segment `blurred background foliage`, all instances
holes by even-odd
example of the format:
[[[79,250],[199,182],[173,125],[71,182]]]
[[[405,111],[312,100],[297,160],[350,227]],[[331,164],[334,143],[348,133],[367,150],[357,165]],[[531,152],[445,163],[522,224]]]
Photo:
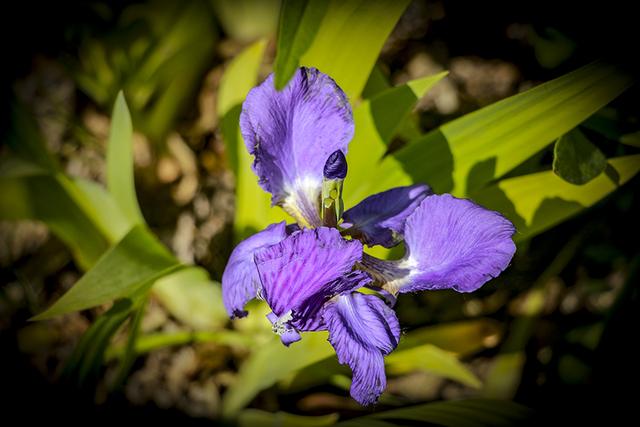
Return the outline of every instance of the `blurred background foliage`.
[[[514,425],[541,419],[576,421],[623,417],[632,408],[624,385],[639,379],[633,328],[638,322],[638,250],[633,237],[637,232],[640,112],[630,43],[636,31],[621,3],[581,8],[578,20],[573,9],[546,2],[464,5],[438,0],[368,1],[153,0],[51,4],[21,3],[11,10],[3,35],[11,65],[4,68],[3,91],[9,101],[3,119],[0,170],[0,313],[2,396],[7,408],[25,419],[95,420],[97,424],[121,420],[202,425],[218,421],[240,425]],[[397,308],[404,332],[398,349],[386,359],[389,386],[375,409],[364,409],[348,398],[350,371],[339,365],[324,333],[307,333],[302,341],[287,349],[272,334],[263,305],[254,301],[249,318],[229,322],[222,306],[219,279],[234,243],[284,216],[258,186],[238,129],[239,110],[247,92],[273,70],[281,87],[299,65],[314,66],[333,77],[350,97],[357,131],[350,146],[345,204],[349,207],[370,193],[410,182],[427,182],[437,191],[471,198],[506,215],[518,226],[516,258],[504,274],[470,296],[442,290],[400,298]],[[394,257],[400,252],[375,250],[374,255]]]

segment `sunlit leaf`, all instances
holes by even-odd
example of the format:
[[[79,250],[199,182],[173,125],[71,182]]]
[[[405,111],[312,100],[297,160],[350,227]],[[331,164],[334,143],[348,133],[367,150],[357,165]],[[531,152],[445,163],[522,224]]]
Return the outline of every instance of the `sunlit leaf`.
[[[398,350],[413,348],[425,344],[432,344],[444,350],[461,355],[471,354],[482,349],[494,346],[499,342],[501,331],[500,324],[490,319],[478,319],[424,327],[413,330],[402,336]]]
[[[501,212],[515,224],[517,231],[515,240],[522,240],[533,236],[551,227],[576,214],[585,208],[591,206],[632,178],[640,169],[640,155],[634,155],[608,159],[608,165],[605,172],[586,184],[580,186],[571,184],[558,177],[551,170],[503,180],[471,195],[474,200],[487,207]]]
[[[34,318],[34,320],[42,320],[62,314],[89,308],[120,298],[131,296],[145,289],[157,279],[171,272],[180,267],[179,263],[155,237],[144,226],[136,226],[115,246],[109,249],[89,271],[66,293],[48,309]]]
[[[321,22],[327,10],[328,1],[299,0],[283,0],[279,25],[279,31],[277,43],[277,55],[274,63],[275,85],[278,90],[284,88],[300,64],[300,58],[312,43]]]
[[[223,117],[234,107],[242,103],[250,90],[255,86],[257,79],[260,66],[262,62],[266,45],[266,40],[259,40],[248,47],[233,59],[226,68],[224,73],[221,79],[217,97],[217,113],[219,117]]]
[[[233,169],[236,173],[236,203],[234,227],[236,231],[235,238],[239,240],[263,228],[270,223],[278,222],[287,217],[281,209],[271,207],[270,196],[258,186],[258,177],[252,172],[251,165],[253,160],[246,148],[241,136],[239,127],[240,105],[249,91],[256,83],[265,45],[260,41],[249,47],[239,55],[228,65],[222,80],[225,89],[220,89],[226,93],[224,102],[218,104],[219,113],[225,112],[221,124],[224,139]]]
[[[244,41],[252,41],[258,38],[269,36],[275,33],[277,28],[280,0],[210,0],[219,22],[227,35],[234,39]]]
[[[144,223],[136,196],[134,177],[133,146],[133,129],[130,114],[123,93],[119,92],[113,109],[111,125],[107,149],[107,186],[117,205],[131,223]]]
[[[369,421],[387,421],[397,426],[408,426],[417,423],[430,423],[450,427],[491,427],[521,425],[531,422],[534,413],[529,409],[513,402],[484,399],[470,399],[466,400],[437,402],[380,412],[336,424],[343,427],[370,426]]]
[[[363,184],[362,193],[367,194],[414,182],[425,182],[431,185],[436,192],[451,192],[457,195],[468,195],[508,172],[577,125],[622,93],[632,82],[631,77],[616,67],[600,62],[596,62],[544,84],[481,109],[450,122],[412,142],[392,156],[388,156],[376,166],[376,179]]]
[[[338,419],[338,414],[331,414],[319,416],[303,416],[291,414],[285,412],[279,411],[275,413],[271,413],[255,409],[246,409],[239,414],[237,422],[239,427],[294,427],[298,426],[305,427],[322,427],[334,425]]]
[[[258,347],[244,363],[240,368],[236,382],[229,387],[223,399],[223,414],[230,417],[251,402],[257,393],[273,385],[279,380],[302,368],[325,358],[334,353],[333,349],[328,342],[326,333],[322,332],[305,333],[302,340],[289,347],[285,347],[277,336],[266,344]]]
[[[113,197],[101,184],[81,178],[77,178],[72,181],[78,190],[94,209],[95,214],[92,219],[101,230],[108,230],[108,238],[110,243],[116,243],[136,224],[131,217],[127,217],[117,204]]]
[[[300,65],[315,67],[332,77],[351,99],[357,98],[362,91],[382,48],[384,43],[409,3],[409,0],[381,0],[373,2],[365,0],[331,0],[313,42],[300,59]]]
[[[467,368],[458,359],[454,354],[445,351],[431,344],[427,344],[405,350],[398,350],[390,354],[385,360],[386,369],[389,374],[401,374],[419,370],[428,372],[444,378],[452,379],[474,388],[479,388],[481,384],[480,380]]]
[[[460,357],[472,354],[478,351],[495,346],[499,343],[501,335],[501,328],[498,322],[488,319],[477,319],[473,320],[421,327],[402,335],[398,348],[387,357],[387,363],[394,354],[400,354],[408,350],[409,357],[414,356],[413,349],[420,348],[426,345],[437,347],[440,351]],[[337,374],[351,375],[348,367],[339,365],[334,353],[329,353],[326,358],[298,371],[293,377],[284,379],[285,386],[290,391],[298,391],[326,383],[332,375]],[[390,369],[401,369],[396,366]],[[418,364],[420,361],[414,358]]]
[[[188,267],[161,278],[153,286],[152,291],[155,296],[168,310],[171,314],[181,322],[197,330],[211,330],[226,324],[228,317],[223,305],[220,284],[210,280],[208,273],[203,269],[196,267]]]
[[[436,84],[447,75],[447,71],[431,76],[423,77],[386,90],[359,104],[354,110],[355,133],[347,154],[347,161],[349,166],[348,177],[345,183],[347,187],[345,191],[345,203],[348,208],[370,194],[368,191],[371,174],[388,149],[387,145],[407,116],[412,110],[419,99],[423,96]]]
[[[553,172],[567,182],[578,185],[582,185],[590,181],[603,172],[607,164],[606,156],[577,129],[575,129],[557,139],[554,149]]]

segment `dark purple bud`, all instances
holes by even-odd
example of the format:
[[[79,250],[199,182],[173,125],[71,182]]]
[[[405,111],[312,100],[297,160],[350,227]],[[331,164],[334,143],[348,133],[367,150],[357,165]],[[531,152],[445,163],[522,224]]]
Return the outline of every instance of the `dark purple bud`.
[[[324,167],[324,179],[345,179],[347,172],[347,163],[346,159],[344,155],[341,150],[337,150],[331,154],[327,160]]]

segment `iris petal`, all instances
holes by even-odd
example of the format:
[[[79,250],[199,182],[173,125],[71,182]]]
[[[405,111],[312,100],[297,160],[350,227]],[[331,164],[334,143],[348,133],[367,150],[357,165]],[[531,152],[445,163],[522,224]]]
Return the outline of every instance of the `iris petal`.
[[[347,229],[346,233],[360,239],[369,246],[380,245],[389,248],[399,243],[402,239],[406,219],[417,207],[423,199],[433,193],[427,185],[421,184],[395,188],[370,196],[366,198],[343,214],[344,221],[342,227]]]
[[[222,277],[223,302],[230,317],[245,317],[247,313],[244,309],[245,304],[255,297],[260,287],[260,281],[254,261],[254,253],[257,249],[275,244],[283,240],[287,234],[285,221],[270,225],[264,230],[248,238],[236,246],[229,259]]]
[[[277,318],[282,318],[291,312],[291,324],[300,330],[318,329],[317,313],[325,302],[336,295],[367,285],[371,280],[366,273],[359,271],[352,271],[353,265],[362,258],[362,246],[360,242],[344,240],[336,229],[322,227],[315,229],[304,229],[291,235],[278,244],[256,251],[255,260],[262,286],[263,296]]]
[[[407,251],[404,259],[396,261],[382,261],[369,256],[363,257],[360,265],[372,275],[382,287],[393,294],[427,290],[451,288],[459,292],[473,292],[491,279],[499,275],[509,264],[515,252],[516,247],[512,239],[515,229],[512,223],[497,212],[486,209],[466,199],[461,199],[446,194],[428,196],[407,219],[405,226],[405,243]]]
[[[298,70],[283,91],[275,91],[273,73],[260,85],[250,91],[243,105],[240,121],[240,126],[248,151],[255,156],[253,170],[259,176],[261,188],[272,194],[272,204],[280,205],[297,219],[304,226],[320,226],[319,201],[324,166],[329,156],[337,150],[346,153],[348,144],[353,135],[354,129],[351,107],[344,93],[331,78],[316,69],[303,67]]]
[[[363,405],[369,405],[375,403],[386,386],[386,380],[383,356],[388,354],[397,346],[400,336],[400,328],[395,312],[380,299],[372,295],[366,295],[354,292],[346,295],[342,295],[327,303],[323,312],[323,319],[329,331],[329,340],[335,350],[340,364],[347,364],[351,367],[353,374],[351,389],[351,396]]]

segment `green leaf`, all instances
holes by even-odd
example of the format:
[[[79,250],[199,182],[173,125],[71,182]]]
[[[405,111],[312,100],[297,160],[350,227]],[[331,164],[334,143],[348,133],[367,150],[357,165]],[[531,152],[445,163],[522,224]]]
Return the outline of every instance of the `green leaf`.
[[[104,360],[106,348],[114,335],[129,317],[133,310],[133,305],[130,299],[123,299],[115,302],[113,306],[105,313],[99,316],[82,336],[79,342],[65,366],[63,375],[70,380],[74,380],[78,386],[82,387],[89,383],[97,381],[100,369]]]
[[[317,32],[328,7],[329,1],[297,0],[283,0],[279,25],[279,32],[277,42],[277,55],[274,63],[275,85],[278,90],[284,88],[300,64],[300,58],[310,46]]]
[[[531,237],[571,217],[587,207],[591,206],[631,179],[640,169],[640,155],[633,155],[608,159],[608,164],[605,172],[586,184],[580,186],[571,184],[560,178],[551,171],[542,172],[503,180],[471,195],[472,199],[484,206],[502,213],[513,222],[517,230],[515,239],[520,241]]]
[[[88,202],[96,213],[91,220],[102,230],[108,230],[108,238],[111,243],[117,243],[136,223],[129,217],[125,216],[124,212],[120,209],[112,195],[100,184],[95,182],[79,178],[75,178],[73,182],[78,191]]]
[[[179,268],[180,264],[152,234],[143,226],[138,225],[133,228],[117,245],[109,249],[89,271],[66,293],[47,310],[37,316],[32,320],[43,320],[59,315],[89,308],[120,298],[132,296],[139,292],[143,291],[157,279]]]
[[[232,39],[239,40],[243,42],[252,41],[256,39],[273,35],[277,29],[280,0],[210,0],[219,22],[228,36]]]
[[[251,89],[255,86],[267,41],[265,40],[259,40],[248,47],[244,50],[231,61],[227,67],[221,79],[217,99],[217,113],[219,117],[223,117],[234,107],[242,103]]]
[[[482,392],[482,395],[488,398],[510,399],[514,397],[520,384],[522,372],[526,359],[526,355],[524,351],[515,351],[511,352],[506,352],[498,354],[494,359]]]
[[[388,89],[392,87],[389,82],[387,77],[381,68],[381,67],[378,63],[372,70],[370,75],[364,88],[362,92],[362,98],[367,99],[371,98]]]
[[[382,159],[387,150],[387,145],[392,139],[419,99],[423,97],[431,88],[447,75],[447,71],[431,76],[423,77],[386,90],[359,104],[354,110],[355,133],[347,154],[347,160],[349,167],[348,178],[345,185],[349,186],[345,194],[345,206],[351,206],[370,194],[367,190],[372,168],[376,168],[376,163]]]
[[[285,347],[277,336],[262,346],[256,346],[256,349],[240,368],[237,379],[228,389],[223,399],[222,407],[224,416],[232,417],[253,400],[257,393],[271,386],[281,379],[292,374],[297,370],[330,356],[334,352],[327,340],[327,334],[323,332],[304,333],[304,339],[290,347]]]
[[[593,179],[603,172],[607,164],[606,156],[577,129],[573,130],[559,138],[555,143],[554,150],[553,170],[555,174],[572,184],[581,185],[585,184]]]
[[[219,331],[190,331],[168,332],[153,333],[139,336],[136,341],[135,346],[135,353],[138,355],[145,354],[155,350],[168,347],[189,345],[195,343],[213,343],[242,349],[246,351],[255,345],[255,341],[253,337],[230,330],[221,330]],[[126,347],[121,345],[114,345],[107,350],[106,355],[107,360],[124,357],[126,353]]]
[[[500,323],[488,319],[471,320],[424,327],[416,329],[402,335],[398,348],[385,359],[388,365],[389,357],[408,351],[411,356],[411,350],[428,345],[439,348],[440,352],[453,353],[460,358],[496,345],[500,341],[501,332]],[[343,373],[350,376],[349,368],[338,364],[335,354],[331,353],[324,359],[298,371],[285,385],[289,391],[299,391],[327,383],[332,375]],[[396,364],[392,369],[399,369]]]
[[[96,225],[95,218],[95,212],[88,201],[78,203],[82,196],[79,191],[70,180],[60,174],[55,176],[47,175],[26,176],[14,178],[0,178],[0,218],[9,220],[32,219],[44,222],[54,234],[60,238],[70,249],[81,267],[86,268],[94,264],[109,246],[109,238],[106,232]]]
[[[258,41],[232,60],[227,68],[221,82],[221,90],[224,96],[224,100],[220,100],[218,106],[218,113],[225,112],[221,124],[223,136],[233,169],[236,174],[236,205],[234,227],[236,232],[235,239],[239,240],[253,233],[262,229],[267,225],[287,218],[286,214],[278,208],[272,208],[269,194],[262,190],[258,184],[258,179],[251,169],[252,159],[245,146],[239,128],[240,104],[244,99],[249,91],[256,83],[265,45],[265,41]]]
[[[406,425],[415,425],[415,423],[430,423],[450,427],[492,427],[520,425],[530,422],[534,413],[529,409],[513,402],[485,399],[468,399],[466,400],[437,402],[381,412],[336,424],[341,427],[360,426],[368,426],[370,421],[388,421],[395,425],[401,426]]]
[[[266,427],[270,426],[275,427],[294,427],[298,426],[307,427],[322,427],[334,425],[338,419],[338,414],[331,414],[319,416],[303,416],[291,414],[285,412],[279,411],[275,413],[271,413],[255,409],[246,409],[239,414],[237,422],[239,427]]]
[[[640,147],[640,131],[636,132],[630,133],[629,134],[625,134],[620,137],[620,142],[627,145],[636,147]]]
[[[222,296],[220,284],[210,280],[209,275],[204,269],[197,267],[188,267],[161,278],[153,286],[152,291],[155,296],[176,319],[196,330],[211,330],[219,328],[229,320],[222,301]]]
[[[432,344],[446,351],[455,353],[464,356],[492,346],[498,343],[502,332],[500,324],[490,319],[477,319],[475,320],[463,321],[424,327],[413,330],[402,336],[397,351],[413,348],[426,344]]]
[[[359,97],[372,70],[385,41],[409,3],[409,0],[381,0],[373,2],[365,0],[331,0],[314,39],[310,46],[299,60],[301,65],[317,68],[332,77],[345,92],[350,100]]]
[[[473,193],[511,170],[580,123],[615,98],[632,84],[632,78],[616,67],[600,62],[596,62],[549,82],[481,109],[450,122],[412,142],[392,156],[388,156],[375,167],[378,179],[358,184],[365,188],[357,188],[364,195],[415,182],[428,182],[437,193],[448,192],[463,196]]]
[[[119,389],[124,385],[131,370],[138,354],[136,351],[136,342],[140,333],[141,324],[146,310],[148,298],[146,296],[138,302],[131,317],[129,329],[129,334],[122,359],[118,368],[117,376],[111,385],[111,389]],[[105,360],[105,350],[103,350],[102,360]]]
[[[134,177],[133,144],[133,129],[130,114],[122,91],[119,91],[113,110],[106,158],[107,170],[107,187],[120,209],[130,222],[144,224],[136,196]]]
[[[431,373],[446,378],[454,380],[473,388],[479,388],[482,384],[478,378],[467,368],[460,362],[454,354],[445,351],[431,344],[426,344],[411,349],[395,351],[385,358],[385,365],[389,374],[396,375],[419,370]]]

